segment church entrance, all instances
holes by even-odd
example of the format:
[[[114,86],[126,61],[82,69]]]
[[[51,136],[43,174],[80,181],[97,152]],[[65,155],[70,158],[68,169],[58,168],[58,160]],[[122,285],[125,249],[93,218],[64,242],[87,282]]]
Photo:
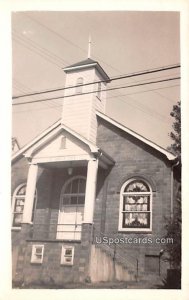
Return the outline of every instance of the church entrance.
[[[81,240],[81,234],[82,224],[84,213],[85,194],[86,184],[86,178],[83,176],[74,176],[67,181],[63,186],[61,191],[60,200],[59,212],[56,239],[77,240]]]

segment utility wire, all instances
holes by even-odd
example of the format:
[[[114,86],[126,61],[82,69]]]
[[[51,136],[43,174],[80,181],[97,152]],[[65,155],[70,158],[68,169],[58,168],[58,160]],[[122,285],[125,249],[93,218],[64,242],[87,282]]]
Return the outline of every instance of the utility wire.
[[[23,92],[32,92],[32,90],[28,87],[25,85],[21,83],[17,80],[13,79],[13,85],[15,85],[15,83],[18,87],[18,89],[19,89]],[[48,109],[52,109],[50,108],[57,110],[59,110],[53,105],[54,101],[53,103],[44,103]],[[32,98],[35,102],[35,98],[32,97]],[[20,85],[21,87],[20,89],[19,87]],[[15,87],[17,89],[16,85]]]
[[[135,92],[124,94],[110,96],[106,97],[106,99],[117,98],[121,96],[125,96],[137,94],[147,93],[152,91],[152,92],[157,90],[166,89],[179,86],[178,84],[169,86],[164,87],[160,87],[155,89],[142,90],[142,91]],[[162,97],[164,97],[163,94]]]
[[[173,65],[159,68],[151,69],[134,73],[126,74],[128,75],[123,75],[116,77],[114,77],[110,78],[110,81],[113,81],[128,78],[144,75],[150,74],[153,73],[160,72],[172,69],[179,68],[180,66],[178,63],[177,65]],[[13,96],[12,99],[23,98],[21,97],[32,96],[47,93],[60,91],[63,90],[72,89],[77,86],[70,86],[68,87],[60,88],[56,89],[52,89],[47,91],[41,91],[33,93],[24,94],[24,95]],[[90,85],[95,84],[106,82],[106,80],[100,80],[102,81],[98,81],[87,83],[78,86],[86,86]]]
[[[13,34],[13,38],[15,38],[21,40],[22,43],[27,43],[27,45],[33,48],[34,48],[34,53],[35,51],[38,55],[38,52],[42,52],[40,53],[45,56],[50,58],[51,60],[55,60],[58,62],[56,63],[61,63],[63,65],[67,64],[68,66],[68,62],[64,60],[64,59],[57,55],[52,52],[53,51],[48,50],[44,47],[40,45],[31,39],[27,37],[20,36],[20,35],[17,31],[13,30],[12,32]],[[25,46],[24,44],[23,46]]]
[[[23,46],[29,50],[29,51],[34,52],[41,57],[50,63],[56,66],[60,69],[61,69],[61,66],[51,59],[51,61],[49,56],[47,57],[38,50],[38,51],[35,50],[31,48],[32,47],[27,45],[29,44],[24,44],[24,43],[21,39],[21,42],[17,37],[13,37],[13,40],[17,43]]]
[[[57,99],[66,98],[70,97],[90,94],[96,93],[99,91],[97,90],[93,91],[92,91],[79,94],[73,94],[64,96],[64,95],[56,97],[49,98],[36,100],[34,101],[30,101],[14,103],[11,105],[20,105],[27,104],[31,103],[40,102],[48,101]],[[148,82],[144,83],[130,85],[114,88],[116,87],[107,89],[102,89],[101,92],[106,91],[110,91],[114,90],[123,89],[127,88],[140,86],[152,84],[164,82],[175,80],[181,79],[179,78],[181,77],[177,77],[173,78],[170,78],[162,80]]]
[[[107,100],[112,98],[116,98],[130,95],[146,93],[153,91],[161,90],[164,89],[168,89],[170,88],[180,86],[178,85],[170,85],[172,86],[161,87],[154,89],[150,89],[136,92],[132,93],[123,94],[110,96],[106,97]],[[55,108],[60,107],[63,105],[61,104],[55,103],[58,105],[53,105],[50,107]],[[30,111],[33,110],[31,111],[36,110],[34,111],[39,110],[44,110],[48,108],[42,108],[36,109],[38,108],[33,108],[31,109],[30,110]],[[13,112],[16,113],[28,112],[28,108],[27,110],[24,110]],[[164,95],[160,95],[164,98],[168,98],[167,99],[169,98],[162,96]],[[126,103],[124,99],[123,101],[125,103]],[[59,100],[61,100],[60,98]]]

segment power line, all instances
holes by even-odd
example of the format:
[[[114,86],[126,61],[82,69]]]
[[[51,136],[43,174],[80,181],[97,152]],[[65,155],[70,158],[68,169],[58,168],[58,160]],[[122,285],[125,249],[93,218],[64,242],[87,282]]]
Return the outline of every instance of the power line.
[[[51,60],[53,59],[49,60],[50,57],[46,58],[44,54],[42,56],[42,54],[39,50],[37,51],[31,48],[31,44],[29,48],[28,44],[26,44],[25,46],[24,41],[21,40],[21,42],[17,37],[13,37],[13,40],[15,40],[15,42],[23,46],[32,52],[34,52],[44,59],[48,61],[50,63],[57,66],[60,70],[61,68],[62,67],[55,62]]]
[[[13,85],[15,85],[15,83],[21,91],[21,89],[22,87],[22,93],[24,88],[25,90],[26,91],[31,91],[32,93],[32,89],[28,87],[22,83],[17,80],[13,78]],[[54,108],[52,109],[59,110],[56,108],[57,107],[53,105],[54,101],[53,103],[44,103],[47,107],[49,109]],[[32,100],[33,98],[35,102],[35,98],[32,97]],[[21,86],[21,87],[20,89],[19,86]]]
[[[56,97],[49,98],[36,100],[34,101],[30,101],[14,103],[11,105],[20,105],[32,103],[39,102],[48,101],[58,99],[71,97],[90,94],[99,92],[96,90],[97,91],[84,92],[86,93],[79,94],[75,94],[64,96],[64,95]],[[169,81],[176,80],[180,79],[180,77],[176,77],[174,78],[170,78],[162,80],[148,82],[144,83],[130,85],[114,88],[116,87],[107,89],[102,89],[101,92],[106,91],[110,91],[114,90],[123,89],[127,88],[140,86],[152,84],[165,82]]]
[[[60,38],[72,45],[76,47],[84,52],[86,52],[86,50],[85,50],[79,46],[68,39],[67,39],[63,36],[58,33],[45,25],[34,18],[33,18],[27,14],[25,14],[26,16],[27,17],[31,19],[33,21],[37,23],[39,23],[37,24],[43,27],[52,33],[56,35]],[[116,68],[111,66],[111,65],[106,63],[106,62],[101,59],[97,58],[99,59],[96,59],[101,61],[108,66],[113,69],[117,71],[119,70],[117,69]],[[135,79],[134,81],[136,82]],[[154,93],[156,93],[155,91]],[[95,59],[95,56],[94,57]]]
[[[106,99],[116,98],[120,96],[124,96],[138,94],[151,92],[152,90],[152,92],[157,90],[166,89],[179,86],[178,83],[177,85],[173,85],[164,87],[160,87],[155,89],[150,89],[136,92],[132,93],[123,94],[119,95],[115,95],[106,97]],[[163,98],[163,95],[162,96]]]
[[[26,17],[30,19],[41,26],[45,28],[52,33],[57,36],[61,39],[65,40],[65,41],[81,50],[81,51],[86,52],[85,50],[69,40],[64,37],[60,34],[54,30],[50,28],[41,22],[37,20],[38,19],[32,17],[26,13],[26,15],[25,13]]]
[[[179,86],[180,85],[170,85],[172,86],[161,87],[154,89],[150,89],[136,92],[132,93],[123,94],[110,96],[106,97],[106,99],[116,98],[125,96],[139,94],[143,93],[147,93],[153,91],[165,89],[167,89]],[[34,111],[39,110],[44,110],[47,108],[42,108],[36,109],[38,108],[32,108],[34,109],[30,109],[30,111],[33,110],[31,111],[36,110]],[[60,107],[63,105],[61,104],[57,105],[52,105],[51,108],[55,108]],[[29,112],[27,111],[29,110],[23,110],[14,112],[15,113]],[[162,96],[164,95],[160,95],[164,98],[168,99],[169,98]],[[123,100],[122,100],[122,101],[126,102]],[[58,103],[53,103],[56,104]]]
[[[178,68],[181,66],[178,64],[174,65],[172,65],[159,68],[157,68],[141,71],[134,73],[130,73],[128,74],[110,78],[111,81],[113,81],[128,78],[145,75],[149,74],[154,73],[160,72],[172,69]],[[56,89],[52,89],[47,91],[41,91],[33,93],[25,94],[23,95],[13,96],[12,99],[23,98],[21,97],[32,96],[47,93],[60,91],[63,90],[72,89],[77,86],[70,86],[68,87],[60,88]],[[106,80],[100,80],[102,81],[98,81],[87,83],[80,85],[81,86],[86,86],[90,85],[95,84],[106,82]]]
[[[57,63],[61,63],[63,65],[68,64],[68,62],[64,60],[64,59],[50,51],[51,50],[48,50],[44,47],[40,45],[31,39],[27,37],[20,36],[20,34],[15,30],[13,30],[13,37],[14,37],[21,40],[23,43],[27,43],[30,47],[33,47],[35,52],[37,51],[41,52],[41,54],[46,56],[50,58],[50,59],[57,60]]]

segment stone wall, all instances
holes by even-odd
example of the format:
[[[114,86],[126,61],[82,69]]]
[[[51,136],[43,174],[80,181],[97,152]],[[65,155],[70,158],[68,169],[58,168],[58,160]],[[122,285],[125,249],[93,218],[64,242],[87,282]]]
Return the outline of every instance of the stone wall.
[[[124,244],[125,254],[128,258],[131,255],[139,258],[139,266],[140,272],[145,272],[145,260],[149,259],[144,255],[150,255],[156,259],[164,245],[155,242],[156,237],[163,237],[165,232],[165,218],[170,217],[171,210],[171,166],[166,158],[156,150],[138,140],[107,122],[101,120],[98,129],[98,136],[97,145],[115,160],[115,164],[106,177],[106,203],[101,219],[105,219],[105,236],[130,238],[150,238],[154,241],[152,243],[128,244],[130,243]],[[118,230],[120,195],[120,190],[123,183],[130,178],[137,176],[147,180],[151,185],[153,191],[152,210],[152,232],[138,232],[134,233],[130,232],[126,233],[117,231]]]

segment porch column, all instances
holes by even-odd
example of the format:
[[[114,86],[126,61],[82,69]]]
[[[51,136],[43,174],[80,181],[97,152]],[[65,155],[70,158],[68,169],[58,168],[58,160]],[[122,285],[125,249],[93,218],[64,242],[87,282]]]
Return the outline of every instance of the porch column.
[[[25,201],[23,217],[23,219],[22,223],[31,223],[33,206],[34,202],[34,198],[35,194],[37,177],[38,169],[38,165],[36,164],[31,164],[29,167],[28,175],[27,180],[26,194]]]
[[[85,198],[84,217],[84,222],[82,223],[93,223],[94,204],[95,203],[96,189],[97,176],[98,166],[98,160],[90,160],[88,163],[87,173],[86,190]]]

